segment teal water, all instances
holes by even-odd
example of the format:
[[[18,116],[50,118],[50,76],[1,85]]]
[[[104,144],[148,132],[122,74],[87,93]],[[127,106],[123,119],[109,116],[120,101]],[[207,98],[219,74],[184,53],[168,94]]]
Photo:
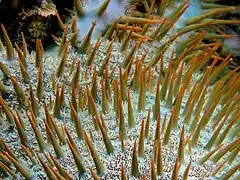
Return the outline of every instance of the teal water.
[[[128,0],[121,0],[123,1],[115,0],[111,0],[108,7],[106,12],[103,16],[99,17],[97,15],[97,10],[100,5],[105,1],[101,0],[89,0],[87,5],[85,9],[86,15],[83,17],[78,18],[78,23],[77,21],[79,31],[80,31],[79,35],[79,39],[82,40],[86,35],[91,26],[93,21],[96,20],[96,26],[93,32],[92,39],[96,40],[100,32],[104,31],[106,29],[107,25],[111,25],[112,22],[116,20],[118,16],[124,15],[126,5],[128,4]]]
[[[180,28],[184,26],[183,23],[186,20],[195,16],[201,15],[200,14],[201,8],[199,0],[190,0],[189,6],[185,12],[180,18],[176,24],[175,25],[176,28]],[[180,6],[180,3],[179,4]]]

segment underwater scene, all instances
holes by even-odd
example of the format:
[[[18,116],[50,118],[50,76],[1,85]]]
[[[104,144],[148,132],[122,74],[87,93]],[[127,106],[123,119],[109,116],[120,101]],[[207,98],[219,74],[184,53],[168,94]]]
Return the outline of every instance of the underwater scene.
[[[15,179],[40,180],[48,179],[53,180],[135,180],[215,180],[240,180],[240,0],[73,0],[0,0],[0,179],[7,180]]]

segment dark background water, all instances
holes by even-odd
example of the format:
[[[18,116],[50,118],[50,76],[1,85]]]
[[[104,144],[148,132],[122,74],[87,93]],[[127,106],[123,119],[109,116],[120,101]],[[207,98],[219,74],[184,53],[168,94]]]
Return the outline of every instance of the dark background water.
[[[25,37],[29,46],[29,50],[34,49],[35,47],[35,41],[37,38],[44,39],[44,46],[53,42],[51,34],[56,35],[60,30],[55,16],[52,15],[48,17],[43,17],[39,15],[33,13],[29,16],[25,15],[26,14],[22,12],[27,12],[27,14],[31,14],[31,11],[41,6],[42,0],[0,0],[0,23],[4,25],[9,35],[10,39],[14,42],[21,44],[21,31],[24,32]],[[73,9],[74,0],[51,0],[56,6],[56,8],[61,17],[67,17],[71,14],[64,8]],[[46,32],[46,36],[43,37],[35,35],[38,33],[34,34],[31,30]],[[35,21],[38,26],[34,26]],[[1,36],[1,31],[0,34]]]

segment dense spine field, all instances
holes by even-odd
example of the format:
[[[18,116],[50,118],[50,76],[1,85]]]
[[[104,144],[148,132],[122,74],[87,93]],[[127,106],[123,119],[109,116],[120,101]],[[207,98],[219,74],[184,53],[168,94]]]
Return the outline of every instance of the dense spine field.
[[[221,53],[222,44],[220,40],[210,44],[205,40],[214,39],[234,38],[236,35],[209,32],[208,29],[217,29],[226,24],[239,24],[240,20],[227,20],[214,18],[217,14],[240,10],[235,6],[218,7],[215,1],[203,0],[202,4],[213,4],[200,15],[184,21],[184,26],[178,29],[173,27],[190,5],[188,0],[177,2],[173,0],[151,1],[137,0],[128,5],[120,1],[106,0],[95,10],[96,18],[83,39],[79,39],[80,28],[77,23],[87,14],[80,0],[75,0],[75,11],[72,20],[68,23],[63,23],[60,16],[56,13],[57,19],[64,32],[61,38],[53,37],[58,45],[57,53],[46,54],[40,39],[36,40],[36,52],[29,52],[22,32],[22,47],[16,43],[13,45],[2,23],[1,28],[4,37],[0,43],[0,95],[0,177],[4,179],[107,179],[184,179],[239,179],[240,123],[239,66],[232,70],[227,67],[232,59],[231,53],[224,57]],[[99,21],[103,17],[112,1],[132,10],[141,4],[147,13],[140,13],[130,16],[129,12],[116,18],[112,24],[93,41],[92,35]]]

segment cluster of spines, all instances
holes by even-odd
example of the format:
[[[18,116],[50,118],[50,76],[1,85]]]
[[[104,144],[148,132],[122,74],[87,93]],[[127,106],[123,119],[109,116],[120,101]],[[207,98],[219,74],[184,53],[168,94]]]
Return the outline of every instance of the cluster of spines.
[[[234,97],[238,100],[239,96],[237,92],[238,88],[238,75],[231,76],[238,70],[231,71],[216,83],[211,90],[209,85],[214,82],[221,71],[229,63],[229,57],[225,58],[219,66],[213,69],[216,60],[207,69],[202,79],[191,89],[190,86],[192,75],[200,69],[206,66],[206,64],[213,56],[221,44],[214,44],[210,50],[204,51],[201,61],[195,56],[194,60],[189,63],[186,75],[182,78],[184,63],[185,60],[183,55],[190,55],[193,51],[192,46],[193,42],[200,42],[205,34],[199,33],[199,35],[186,44],[185,50],[174,60],[172,54],[168,68],[164,69],[160,66],[164,75],[158,75],[155,100],[155,104],[152,109],[153,119],[157,121],[154,143],[154,158],[151,159],[151,175],[153,179],[158,175],[163,175],[162,149],[162,145],[167,146],[171,137],[171,132],[179,126],[180,107],[184,95],[187,91],[191,92],[183,113],[185,125],[191,123],[188,130],[183,126],[181,131],[178,152],[178,156],[175,162],[172,174],[172,179],[177,179],[180,165],[184,162],[184,146],[188,143],[190,147],[197,145],[201,133],[210,122],[211,117],[218,103],[223,106],[225,111],[220,111],[213,119],[216,130],[206,146],[207,149],[211,151],[199,160],[199,164],[203,165],[211,156],[214,162],[218,162],[226,153],[230,152],[226,160],[230,163],[235,159],[239,151],[239,138],[230,143],[223,148],[222,144],[228,135],[231,128],[238,130],[237,121],[240,115],[237,110],[239,107]],[[87,105],[89,113],[92,115],[94,124],[96,130],[100,129],[106,148],[108,154],[112,153],[114,149],[108,136],[105,123],[102,115],[97,108],[96,101],[93,99],[97,98],[97,76],[105,77],[101,79],[102,95],[102,112],[107,114],[111,100],[111,92],[109,82],[107,82],[108,76],[107,69],[111,55],[112,43],[108,49],[106,58],[97,73],[95,66],[93,74],[91,91],[86,84],[86,89],[85,93],[87,97],[85,100],[80,100],[82,93],[79,86],[79,105]],[[124,150],[124,141],[127,139],[126,128],[123,111],[123,102],[127,100],[128,106],[128,126],[133,128],[135,124],[130,92],[126,83],[130,73],[134,53],[140,44],[136,43],[129,55],[123,64],[124,72],[119,67],[120,81],[119,86],[117,79],[113,80],[114,102],[114,108],[117,117],[116,126],[119,126],[119,137]],[[146,102],[145,96],[146,90],[152,91],[153,87],[149,85],[154,81],[151,77],[151,71],[153,66],[163,63],[164,52],[172,41],[182,34],[196,28],[196,27],[185,27],[179,33],[158,49],[158,54],[148,66],[143,66],[144,59],[136,60],[135,73],[132,80],[131,88],[139,94],[138,103],[138,112],[144,111]],[[44,122],[49,142],[53,147],[57,157],[60,158],[64,156],[61,146],[67,143],[73,155],[77,167],[80,174],[84,174],[86,170],[83,163],[76,145],[66,127],[64,128],[67,138],[65,139],[64,135],[56,124],[45,102],[44,107],[46,115]],[[81,122],[77,113],[79,109],[77,105],[75,91],[80,79],[80,62],[78,62],[77,70],[72,79],[72,99],[70,103],[71,115],[79,139],[86,141],[93,158],[97,171],[98,176],[104,172],[104,167],[87,133],[82,127]],[[37,162],[28,148],[28,139],[24,129],[24,125],[19,114],[15,115],[1,96],[0,101],[7,118],[11,125],[15,123],[23,149],[26,154],[33,163]],[[138,146],[136,142],[134,144],[132,159],[131,175],[136,177],[140,175],[137,157],[144,156],[144,137],[147,138],[149,133],[150,115],[150,110],[149,108],[146,124],[142,120]],[[37,127],[37,118],[39,115],[39,105],[33,93],[32,85],[30,83],[30,112],[27,116],[33,129],[39,146],[40,152],[43,152],[48,148],[42,136]],[[43,49],[40,40],[36,40],[36,66],[39,71],[37,87],[37,98],[40,99],[44,96],[43,91],[43,68]],[[49,178],[70,179],[69,175],[61,166],[51,154],[49,154],[50,158],[57,170],[48,165],[38,156],[38,158]],[[4,150],[1,155],[7,162],[11,161],[18,171],[27,179],[32,179],[32,173],[18,161],[14,154],[9,148],[7,144],[2,140]],[[59,55],[63,55],[61,61],[56,73],[56,77],[60,78],[64,75],[67,56],[68,42],[66,39],[67,25],[59,49]],[[57,118],[61,118],[61,108],[64,104],[64,84],[59,94],[59,83],[57,86],[53,86],[53,90],[56,90],[56,98],[54,107],[53,116]],[[11,80],[16,94],[24,100],[26,99],[24,91],[17,82],[8,72],[10,72],[4,64],[0,67],[6,76],[11,76]],[[160,101],[166,101],[166,106],[171,109],[171,116],[165,129],[166,119],[166,115],[160,132],[161,106]],[[27,51],[21,51],[16,44],[21,71],[27,84],[29,81],[26,75],[26,63],[24,59]],[[169,20],[176,21],[185,10],[187,6],[187,0],[170,16]],[[127,37],[122,41],[121,51],[124,51],[133,33],[135,26],[132,26],[128,31],[128,25],[126,29]],[[13,49],[6,32],[2,26],[6,43],[8,59],[13,58]],[[162,29],[157,34],[156,39],[160,39],[169,31],[173,24],[164,25],[162,22]],[[239,163],[220,178],[224,179],[229,177],[239,169]],[[83,51],[88,51],[90,35],[85,40],[82,46]],[[14,177],[16,175],[2,162],[1,166],[7,172]],[[137,20],[126,17],[122,17],[117,22],[121,20],[133,23]],[[186,169],[183,177],[186,179],[192,162],[190,162]],[[190,132],[189,138],[184,141],[184,132]],[[126,178],[124,166],[122,166],[121,177]],[[91,59],[86,62],[89,65],[93,64],[94,54]],[[208,89],[210,90],[209,97],[207,103],[205,100]],[[94,179],[99,178],[90,167]],[[238,136],[237,132],[230,138],[234,139]],[[202,25],[203,26],[213,23],[213,20]],[[106,8],[108,1],[100,7]],[[137,19],[139,23],[144,23],[142,19]],[[159,136],[163,133],[163,143]],[[103,13],[104,9],[98,12],[100,16]],[[89,34],[91,34],[94,26],[94,22]],[[150,80],[146,83],[147,74]],[[203,111],[202,117],[200,119],[200,113]],[[226,127],[224,129],[224,123],[228,123]],[[213,151],[211,147],[216,147]],[[145,21],[146,24],[151,21]],[[157,165],[157,171],[154,169]],[[232,114],[231,118],[228,113]],[[191,120],[194,115],[193,122]]]

